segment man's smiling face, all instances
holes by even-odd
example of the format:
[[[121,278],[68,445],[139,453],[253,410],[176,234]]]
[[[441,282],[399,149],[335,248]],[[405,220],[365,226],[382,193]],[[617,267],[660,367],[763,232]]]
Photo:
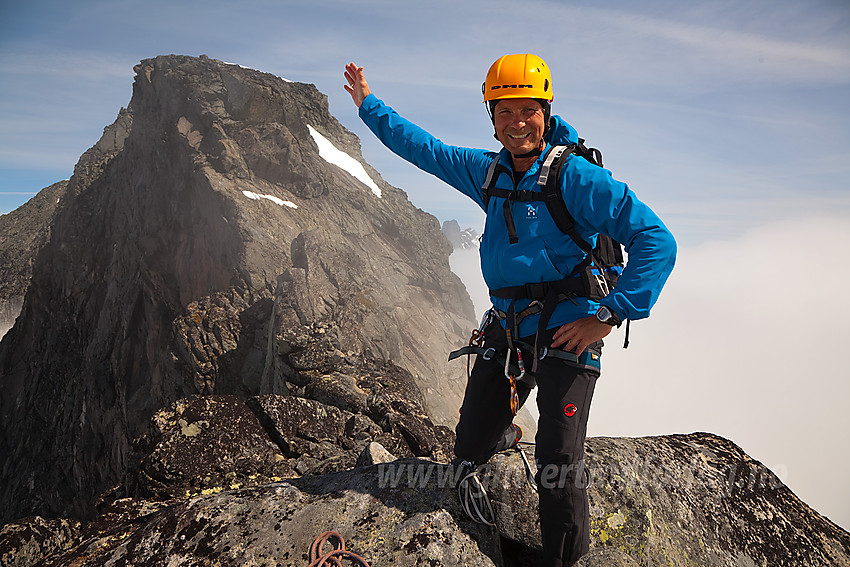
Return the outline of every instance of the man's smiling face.
[[[506,149],[513,155],[521,155],[535,150],[539,145],[545,131],[545,121],[543,108],[536,100],[528,98],[526,99],[505,99],[498,102],[494,109],[494,124],[497,137]]]

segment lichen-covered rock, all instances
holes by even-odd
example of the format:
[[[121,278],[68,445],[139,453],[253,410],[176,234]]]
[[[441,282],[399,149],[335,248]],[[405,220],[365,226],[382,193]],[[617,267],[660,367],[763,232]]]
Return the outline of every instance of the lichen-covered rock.
[[[592,550],[575,564],[575,567],[639,567],[639,564],[624,551],[620,549],[611,547],[600,547]]]
[[[352,413],[316,400],[297,397],[270,394],[251,398],[248,403],[261,418],[268,429],[274,433],[276,442],[282,446],[287,444],[290,438],[297,437],[314,442],[328,441],[337,443],[344,434],[347,422],[354,417]]]
[[[732,442],[712,434],[694,434],[632,439],[593,438],[588,441],[587,457],[592,479],[590,493],[593,538],[597,545],[615,546],[625,550],[642,565],[663,565],[672,562],[684,566],[723,565],[761,565],[850,567],[850,534],[814,511],[789,490],[768,468],[751,458]]]
[[[435,424],[425,408],[425,399],[412,374],[394,363],[344,353],[337,348],[335,337],[340,331],[337,326],[330,324],[323,327],[321,333],[314,333],[309,336],[290,330],[287,334],[287,354],[283,357],[292,368],[288,375],[289,391],[295,395],[319,401],[325,406],[332,406],[356,418],[352,421],[339,416],[330,422],[344,425],[352,432],[347,434],[342,441],[359,439],[354,445],[345,447],[362,450],[365,440],[379,442],[388,450],[399,457],[420,456],[443,462],[451,461],[455,433],[447,427]],[[284,425],[285,429],[292,430],[291,425]]]
[[[180,400],[155,414],[147,431],[136,443],[133,464],[128,471],[128,492],[142,497],[173,498],[215,487],[234,487],[265,482],[280,476],[289,476],[282,462],[285,458],[252,411],[237,396],[207,396]]]
[[[711,434],[699,433],[631,439],[621,438],[588,438],[586,450],[587,476],[578,475],[578,482],[590,482],[591,549],[618,548],[637,565],[652,567],[674,564],[684,567],[727,566],[850,567],[850,534],[808,507],[769,470],[730,441]],[[518,452],[510,451],[495,456],[479,473],[493,504],[498,532],[532,553],[541,548],[536,494],[528,482],[526,470]],[[587,565],[605,565],[601,558]]]
[[[533,479],[529,479],[529,472],[519,454],[514,450],[495,455],[480,471],[479,475],[488,490],[495,514],[497,528],[500,534],[530,549],[538,549],[542,546],[538,513],[538,499]],[[533,455],[529,454],[528,457],[532,475],[536,472]]]
[[[353,467],[358,454],[371,438],[348,438],[346,424],[355,420],[355,414],[311,399],[270,394],[249,399],[248,404],[254,411],[270,436],[280,448],[287,459],[294,461],[293,468],[299,474],[322,474],[344,470]],[[356,430],[348,428],[353,435],[358,435]],[[373,425],[373,430],[381,430]]]
[[[22,519],[16,522],[7,524],[0,528],[0,565],[7,567],[30,567],[35,565],[44,558],[62,551],[75,545],[80,536],[80,522],[75,520],[59,519],[47,519],[36,516]]]
[[[540,552],[537,500],[518,452],[512,450],[495,456],[481,474],[496,513],[495,529],[476,524],[462,514],[454,489],[458,469],[443,463],[411,458],[358,467],[331,475],[309,475],[237,490],[226,486],[167,500],[113,499],[101,502],[99,519],[87,525],[73,550],[51,554],[42,565],[158,565],[177,564],[304,565],[311,540],[328,529],[342,532],[350,547],[376,565],[495,565],[534,567]],[[728,567],[733,566],[850,567],[850,535],[807,507],[767,470],[727,440],[705,433],[636,439],[590,438],[587,449],[588,490],[591,507],[591,553],[578,564],[582,567],[666,567],[672,564],[684,567]]]
[[[327,476],[311,477],[193,498],[154,512],[144,522],[117,526],[109,533],[90,538],[68,553],[55,556],[44,563],[45,567],[71,564],[88,567],[121,564],[155,566],[184,564],[199,565],[274,565],[300,567],[307,564],[308,550],[313,540],[326,531],[335,530],[345,538],[347,548],[362,556],[374,566],[487,566],[502,565],[498,542],[482,527],[461,519],[456,501],[448,490],[439,489],[433,481],[414,487],[404,483],[387,483],[376,465]],[[424,466],[445,466],[424,462]]]
[[[368,393],[359,387],[356,380],[353,376],[339,372],[334,372],[322,375],[308,383],[305,393],[306,396],[324,403],[342,408],[354,413],[364,413],[368,405]]]

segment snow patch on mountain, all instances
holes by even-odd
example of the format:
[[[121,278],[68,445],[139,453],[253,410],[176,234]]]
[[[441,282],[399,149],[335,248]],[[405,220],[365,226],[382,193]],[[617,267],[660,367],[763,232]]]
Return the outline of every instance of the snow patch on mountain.
[[[332,143],[318,132],[312,126],[308,125],[309,131],[319,149],[319,155],[329,163],[336,165],[347,172],[370,188],[373,194],[380,198],[382,197],[382,193],[380,189],[366,172],[361,163],[356,160],[349,155],[335,147]]]
[[[264,199],[269,200],[281,206],[285,206],[290,208],[297,209],[299,205],[297,205],[291,201],[286,201],[272,195],[262,194],[257,193],[245,190],[242,191],[244,196],[248,197],[250,199],[255,200]]]

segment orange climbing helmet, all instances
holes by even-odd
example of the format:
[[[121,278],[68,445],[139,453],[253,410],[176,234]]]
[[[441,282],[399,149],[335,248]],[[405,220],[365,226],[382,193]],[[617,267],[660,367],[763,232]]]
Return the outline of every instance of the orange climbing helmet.
[[[543,59],[533,54],[514,54],[502,56],[494,62],[489,69],[482,87],[485,102],[514,98],[528,98],[544,100],[551,103],[553,99],[551,80],[551,72]]]

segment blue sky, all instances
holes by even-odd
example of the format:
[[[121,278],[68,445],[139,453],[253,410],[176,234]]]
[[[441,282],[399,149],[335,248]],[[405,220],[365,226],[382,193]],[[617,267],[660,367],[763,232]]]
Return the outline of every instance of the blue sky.
[[[386,152],[364,131],[341,88],[343,63],[351,59],[363,64],[376,94],[443,139],[462,145],[495,147],[480,97],[480,83],[489,64],[502,53],[531,51],[543,56],[554,72],[555,109],[602,151],[610,168],[663,213],[680,238],[696,242],[745,229],[754,223],[809,212],[850,213],[850,6],[844,0],[717,2],[522,2],[398,2],[382,1],[305,3],[249,0],[244,2],[114,1],[58,2],[3,2],[0,19],[0,212],[8,212],[45,185],[68,177],[79,155],[94,143],[131,96],[132,67],[141,59],[167,53],[207,55],[316,85],[329,96],[331,111],[363,140],[365,157],[393,184],[407,189],[414,203],[443,219],[456,218],[468,226],[481,223],[476,208]]]
[[[607,166],[663,217],[680,242],[680,263],[650,321],[635,323],[632,348],[608,348],[609,365],[594,402],[591,434],[630,435],[711,430],[731,438],[780,474],[796,493],[834,520],[850,528],[850,491],[845,484],[850,457],[836,453],[835,436],[850,431],[848,373],[843,355],[850,342],[848,303],[830,300],[850,272],[843,263],[850,234],[850,6],[846,0],[809,0],[586,2],[503,1],[417,2],[370,0],[356,2],[204,1],[3,1],[0,5],[0,214],[14,209],[43,187],[69,177],[77,160],[130,100],[134,64],[160,54],[206,55],[315,85],[328,96],[331,112],[362,139],[364,157],[392,184],[406,190],[414,204],[444,219],[479,228],[484,218],[471,202],[387,152],[363,127],[343,86],[343,65],[351,59],[364,66],[374,93],[446,142],[497,149],[479,90],[489,64],[504,53],[532,52],[544,57],[553,71],[554,111],[567,119],[593,145],[602,148]]]

